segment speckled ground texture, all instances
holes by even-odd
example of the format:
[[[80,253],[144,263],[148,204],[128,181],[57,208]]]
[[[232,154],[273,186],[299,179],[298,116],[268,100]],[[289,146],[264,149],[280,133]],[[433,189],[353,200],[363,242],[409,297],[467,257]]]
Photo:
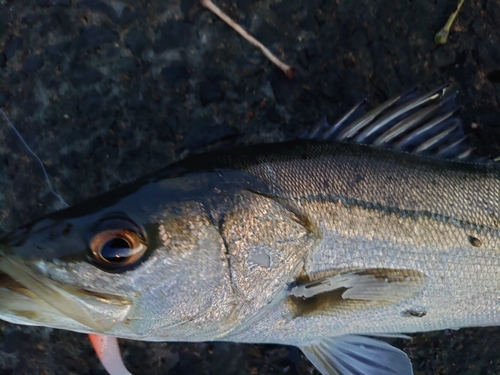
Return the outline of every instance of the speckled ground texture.
[[[44,163],[55,189],[71,204],[93,197],[162,167],[189,154],[233,145],[293,139],[325,114],[331,121],[368,94],[373,105],[418,84],[425,89],[449,81],[459,90],[465,125],[476,145],[486,154],[500,154],[500,2],[496,0],[466,0],[446,45],[438,48],[432,40],[456,5],[455,0],[369,0],[217,0],[217,4],[297,70],[299,75],[290,81],[261,54],[195,0],[131,1],[84,0],[0,0],[0,105]],[[122,352],[127,366],[135,374],[318,374],[296,348],[265,345],[145,343],[121,340]],[[42,328],[27,328],[0,322],[0,374],[105,374],[85,335]],[[413,341],[394,341],[410,355],[416,374],[500,374],[500,329],[484,328],[413,335]],[[4,121],[0,119],[0,235],[59,207],[50,195],[40,171]]]

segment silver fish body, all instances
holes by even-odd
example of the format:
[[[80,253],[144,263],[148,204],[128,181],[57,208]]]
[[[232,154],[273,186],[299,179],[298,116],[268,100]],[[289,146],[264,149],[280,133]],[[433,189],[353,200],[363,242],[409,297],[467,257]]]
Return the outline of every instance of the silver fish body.
[[[405,354],[384,343],[358,335],[386,335],[463,327],[499,325],[500,321],[500,169],[498,164],[451,160],[360,144],[309,139],[273,145],[263,145],[192,157],[144,179],[86,203],[52,214],[7,236],[2,242],[0,270],[4,273],[0,313],[2,319],[21,324],[35,324],[76,331],[151,341],[223,341],[277,343],[299,346],[324,374],[410,374],[412,369]],[[412,121],[413,102],[407,100],[387,114],[380,110],[392,133]],[[379,117],[374,124],[382,135],[379,143],[391,137]],[[341,131],[342,135],[357,130],[370,132],[357,123]],[[390,123],[400,111],[406,116],[394,125]],[[443,98],[430,95],[440,104]],[[418,105],[428,101],[419,97]]]
[[[288,331],[286,342],[300,345],[300,340],[343,334],[412,332],[464,327],[497,325],[499,321],[500,243],[500,174],[497,166],[459,163],[381,151],[357,145],[333,145],[319,144],[306,146],[300,158],[288,163],[277,160],[250,167],[271,189],[271,195],[301,220],[305,230],[302,234],[307,243],[303,247],[300,271],[293,279],[312,281],[334,275],[377,270],[373,272],[389,276],[388,270],[408,271],[405,277],[416,277],[415,283],[423,288],[411,298],[401,298],[396,288],[382,297],[314,302],[282,300],[279,308],[268,309],[263,317],[253,322],[251,332],[242,332],[233,337],[238,341],[253,341],[258,337],[268,336],[267,343]],[[250,245],[236,247],[237,258],[248,258]],[[257,281],[248,274],[239,289],[247,290]],[[289,176],[306,175],[312,176],[306,182]],[[412,292],[410,285],[400,285],[404,292],[407,287]],[[270,257],[277,256],[275,251],[269,250]],[[248,264],[241,264],[241,269],[248,268]],[[251,232],[251,225],[244,229]],[[332,153],[324,152],[331,147]]]

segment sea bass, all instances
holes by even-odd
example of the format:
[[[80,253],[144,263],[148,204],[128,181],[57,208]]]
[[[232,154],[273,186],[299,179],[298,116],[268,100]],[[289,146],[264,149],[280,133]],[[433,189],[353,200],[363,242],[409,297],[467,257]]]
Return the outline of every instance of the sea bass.
[[[15,231],[0,241],[0,318],[13,323],[44,326],[91,334],[106,368],[113,374],[127,373],[124,366],[116,362],[117,349],[113,337],[152,341],[229,341],[245,343],[272,343],[298,346],[323,374],[362,375],[412,375],[411,362],[404,352],[373,336],[400,337],[407,333],[465,327],[492,326],[500,324],[500,165],[489,158],[479,158],[463,136],[454,94],[442,87],[421,96],[414,90],[389,100],[364,114],[362,102],[332,126],[324,121],[293,142],[257,145],[189,157],[136,182],[89,201],[49,215]]]

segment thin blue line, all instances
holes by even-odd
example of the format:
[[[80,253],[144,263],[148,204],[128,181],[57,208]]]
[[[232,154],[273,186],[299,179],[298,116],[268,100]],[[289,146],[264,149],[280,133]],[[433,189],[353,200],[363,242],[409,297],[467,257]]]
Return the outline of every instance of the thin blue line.
[[[45,168],[41,160],[33,150],[29,146],[25,141],[22,136],[15,127],[1,108],[0,107],[0,111],[6,120],[9,125],[13,130],[23,144],[31,155],[33,156],[40,166],[42,170],[49,188],[53,195],[57,197],[64,206],[69,207],[69,206],[60,195],[55,192],[52,186],[49,178]]]

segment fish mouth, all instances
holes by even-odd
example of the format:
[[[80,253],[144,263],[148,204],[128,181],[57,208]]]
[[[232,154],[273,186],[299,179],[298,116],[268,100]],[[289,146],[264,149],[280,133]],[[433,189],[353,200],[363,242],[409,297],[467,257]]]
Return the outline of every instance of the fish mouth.
[[[89,333],[105,333],[110,331],[113,324],[124,319],[132,306],[132,301],[127,297],[85,289],[60,283],[32,269],[16,256],[7,253],[0,247],[0,318],[15,323],[29,325],[43,325]],[[106,314],[101,313],[106,310]]]

